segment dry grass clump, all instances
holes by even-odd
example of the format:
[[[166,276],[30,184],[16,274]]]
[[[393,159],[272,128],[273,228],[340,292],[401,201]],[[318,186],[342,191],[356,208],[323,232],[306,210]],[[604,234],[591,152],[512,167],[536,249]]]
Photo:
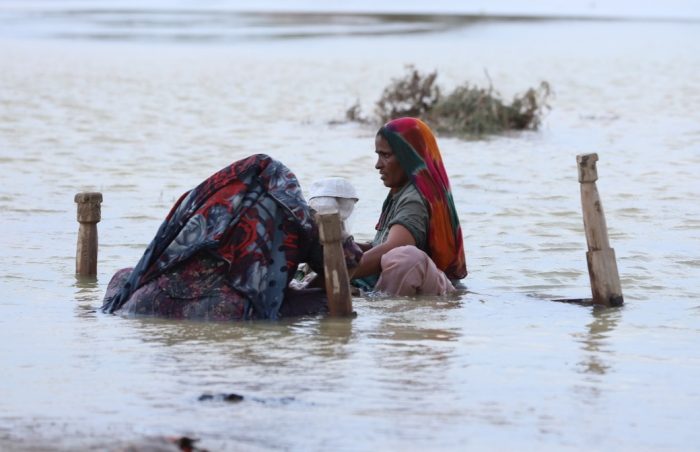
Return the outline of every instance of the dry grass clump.
[[[504,102],[491,85],[487,88],[482,88],[466,83],[456,88],[446,96],[442,95],[439,87],[435,83],[437,72],[422,74],[410,65],[407,74],[401,78],[393,79],[383,92],[375,107],[376,121],[380,125],[392,119],[403,116],[419,117],[427,122],[439,133],[467,137],[477,137],[487,134],[497,134],[512,130],[535,130],[539,127],[544,111],[549,108],[547,100],[551,92],[548,82],[541,82],[537,88],[531,88],[521,95],[516,95],[510,103]],[[346,120],[366,123],[373,122],[370,118],[363,116],[358,102],[346,112]]]

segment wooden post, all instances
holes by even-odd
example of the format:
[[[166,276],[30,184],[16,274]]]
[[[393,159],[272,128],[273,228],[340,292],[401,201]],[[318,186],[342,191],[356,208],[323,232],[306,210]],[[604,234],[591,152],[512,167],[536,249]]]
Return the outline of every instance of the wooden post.
[[[335,213],[318,214],[316,218],[319,226],[320,238],[324,251],[324,267],[326,291],[329,305],[330,316],[339,317],[345,317],[353,315],[349,278],[341,242],[342,238],[341,229],[341,222],[339,214]]]
[[[103,197],[101,193],[93,192],[83,192],[75,195],[75,202],[78,204],[77,209],[77,220],[80,224],[78,236],[76,258],[76,273],[81,276],[96,276],[97,272],[97,259],[98,241],[97,224],[101,218],[101,204]]]
[[[608,306],[620,306],[624,304],[614,250],[610,248],[606,223],[602,206],[596,184],[598,178],[596,164],[598,160],[598,154],[577,155],[578,173],[579,177],[584,225],[588,248],[586,255],[593,299],[593,303]]]

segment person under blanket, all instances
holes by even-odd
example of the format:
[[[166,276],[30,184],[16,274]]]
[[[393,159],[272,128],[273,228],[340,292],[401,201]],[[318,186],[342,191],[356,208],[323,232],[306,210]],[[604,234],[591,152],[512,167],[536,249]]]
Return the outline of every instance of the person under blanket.
[[[257,154],[236,162],[222,169],[182,196],[173,207],[136,266],[118,271],[109,283],[102,308],[102,312],[187,319],[220,320],[275,319],[287,316],[321,313],[327,309],[324,290],[312,289],[299,293],[287,287],[300,262],[307,262],[318,274],[323,272],[323,255],[312,211],[304,200],[296,177],[285,165],[264,154]],[[349,237],[343,244],[347,264],[350,269],[357,265],[362,253]]]

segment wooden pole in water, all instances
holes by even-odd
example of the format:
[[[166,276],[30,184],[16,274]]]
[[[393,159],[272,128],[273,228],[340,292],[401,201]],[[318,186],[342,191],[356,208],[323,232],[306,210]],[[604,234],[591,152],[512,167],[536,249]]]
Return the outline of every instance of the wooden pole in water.
[[[606,222],[596,183],[598,178],[596,163],[598,159],[598,154],[577,155],[579,181],[581,185],[581,196],[584,226],[588,249],[586,254],[593,301],[593,303],[608,306],[622,306],[623,298],[616,261],[614,249],[610,248]]]
[[[78,235],[76,258],[76,273],[81,276],[96,276],[97,272],[97,259],[98,241],[97,224],[101,219],[101,204],[103,197],[101,193],[93,192],[83,192],[75,195],[75,201],[77,204],[77,220],[80,224]]]
[[[334,213],[318,214],[316,218],[319,226],[320,238],[324,251],[324,263],[325,283],[330,316],[339,317],[345,317],[353,315],[349,278],[341,242],[342,238],[341,229],[341,221],[338,212]]]

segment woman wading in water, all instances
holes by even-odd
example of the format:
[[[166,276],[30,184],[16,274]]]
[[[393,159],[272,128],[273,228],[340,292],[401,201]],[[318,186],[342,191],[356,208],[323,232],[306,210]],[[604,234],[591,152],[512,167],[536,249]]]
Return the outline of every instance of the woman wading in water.
[[[375,140],[377,159],[375,166],[383,182],[390,190],[383,204],[374,239],[371,243],[361,244],[364,254],[353,274],[353,284],[361,289],[370,290],[396,295],[442,295],[455,291],[452,281],[463,279],[467,275],[466,262],[461,229],[453,201],[449,182],[434,135],[426,124],[415,118],[399,118],[389,122],[378,131]]]

